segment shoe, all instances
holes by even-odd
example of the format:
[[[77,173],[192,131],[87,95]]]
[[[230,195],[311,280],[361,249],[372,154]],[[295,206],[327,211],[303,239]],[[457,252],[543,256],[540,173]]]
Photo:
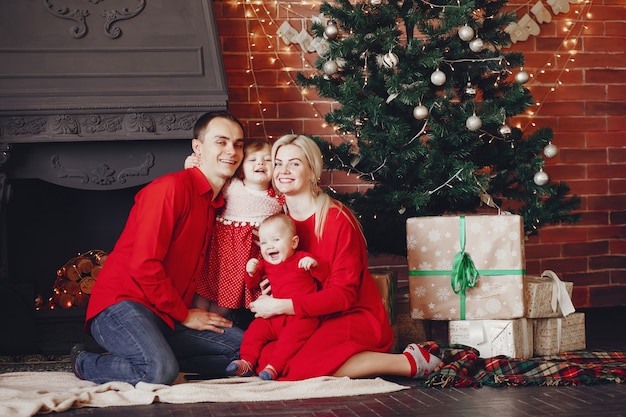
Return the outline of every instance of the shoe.
[[[82,353],[87,351],[85,344],[81,343],[74,345],[71,350],[70,353],[71,369],[75,376],[82,380],[84,379],[79,373],[77,369],[77,365],[76,363],[79,355]]]
[[[428,350],[418,344],[412,343],[407,346],[402,353],[407,357],[411,365],[411,371],[410,378],[426,378],[442,363],[441,359],[435,356],[430,354]]]

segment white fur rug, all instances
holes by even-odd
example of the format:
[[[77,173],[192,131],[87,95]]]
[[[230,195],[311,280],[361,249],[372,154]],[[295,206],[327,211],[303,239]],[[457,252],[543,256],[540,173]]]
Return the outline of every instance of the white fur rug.
[[[39,413],[62,412],[71,408],[143,405],[154,403],[241,402],[276,401],[311,398],[334,397],[387,393],[411,388],[378,378],[372,379],[358,379],[327,377],[321,377],[292,382],[264,381],[257,377],[243,378],[232,378],[187,382],[170,386],[144,383],[140,383],[135,386],[122,382],[113,382],[99,385],[78,379],[70,372],[17,372],[0,374],[0,417],[29,417]]]

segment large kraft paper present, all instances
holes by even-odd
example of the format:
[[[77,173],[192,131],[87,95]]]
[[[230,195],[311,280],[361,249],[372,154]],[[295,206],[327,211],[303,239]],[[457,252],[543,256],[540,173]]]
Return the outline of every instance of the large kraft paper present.
[[[407,219],[407,240],[411,315],[412,319],[448,320],[511,319],[524,317],[524,287],[523,280],[525,265],[523,223],[521,216],[513,215],[472,215],[468,216],[428,216]]]
[[[532,319],[534,328],[533,339],[535,356],[551,355],[556,353],[580,350],[586,349],[585,317],[584,313],[577,312],[568,315],[567,317],[561,318]]]
[[[525,306],[525,312],[524,317],[531,318],[543,318],[562,317],[567,316],[575,311],[571,298],[573,287],[573,282],[563,282],[552,270],[545,270],[540,277],[532,276],[528,276],[524,277]]]
[[[449,321],[449,343],[467,345],[478,350],[481,358],[489,358],[502,355],[514,358],[529,358],[533,356],[533,325],[532,320],[524,318],[512,320],[473,320]]]

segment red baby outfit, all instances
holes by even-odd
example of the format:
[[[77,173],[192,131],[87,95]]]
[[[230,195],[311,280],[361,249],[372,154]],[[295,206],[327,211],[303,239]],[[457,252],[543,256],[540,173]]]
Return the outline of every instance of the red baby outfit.
[[[259,246],[253,240],[253,232],[266,217],[283,211],[278,199],[271,192],[255,190],[246,187],[241,179],[234,178],[224,186],[222,193],[226,202],[223,213],[217,217],[208,256],[199,277],[197,293],[207,299],[216,301],[218,305],[231,309],[248,308],[250,303],[260,295],[260,291],[256,289],[250,289],[245,286],[245,265],[250,258],[260,258]]]
[[[301,249],[310,252],[317,261],[328,261],[330,272],[320,291],[292,297],[296,316],[321,317],[321,322],[319,327],[287,363],[279,379],[286,380],[299,380],[321,376],[331,376],[353,355],[362,351],[389,352],[393,342],[393,333],[383,306],[379,290],[368,269],[366,246],[357,221],[350,213],[348,218],[336,208],[330,208],[322,236],[319,240],[315,235],[315,215],[303,221],[295,221]],[[268,364],[271,353],[279,342],[271,342],[264,347],[259,363],[261,368]]]
[[[240,349],[240,358],[256,365],[262,349],[268,342],[276,340],[276,345],[268,361],[279,374],[281,372],[287,360],[291,358],[317,328],[319,324],[319,317],[306,317],[294,315],[280,315],[265,319],[258,318],[253,321],[245,332]],[[313,268],[309,271],[298,267],[298,263],[303,257],[312,255],[302,251],[296,251],[292,256],[279,264],[272,264],[261,259],[254,275],[246,279],[247,285],[251,288],[257,288],[262,278],[267,277],[271,285],[273,296],[277,298],[288,298],[317,291],[319,286],[318,281],[323,282],[328,274],[328,265],[324,262],[318,262],[318,266]],[[264,369],[260,368],[257,373]]]

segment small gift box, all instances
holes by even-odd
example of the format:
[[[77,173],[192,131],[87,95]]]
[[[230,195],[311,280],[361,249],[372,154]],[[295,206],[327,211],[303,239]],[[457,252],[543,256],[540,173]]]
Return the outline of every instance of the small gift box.
[[[534,356],[541,356],[555,354],[561,352],[573,351],[586,349],[585,317],[584,313],[576,312],[562,318],[553,318],[533,319],[533,324]]]
[[[530,358],[533,354],[533,325],[531,320],[522,318],[513,320],[479,320],[449,321],[449,341],[453,344],[461,344],[472,347],[478,350],[481,358],[487,358],[502,355],[514,358]]]
[[[383,305],[389,318],[390,324],[393,324],[395,317],[395,294],[396,280],[394,271],[373,270],[369,270],[376,283],[382,298]]]
[[[413,319],[445,320],[510,319],[524,317],[523,277],[525,273],[523,219],[516,215],[473,215],[469,216],[431,216],[407,219],[407,246],[411,311]]]
[[[573,283],[561,281],[557,275],[551,270],[547,270],[543,272],[541,277],[528,276],[524,277],[525,312],[524,317],[531,318],[543,318],[562,317],[567,316],[575,311],[571,298]]]

